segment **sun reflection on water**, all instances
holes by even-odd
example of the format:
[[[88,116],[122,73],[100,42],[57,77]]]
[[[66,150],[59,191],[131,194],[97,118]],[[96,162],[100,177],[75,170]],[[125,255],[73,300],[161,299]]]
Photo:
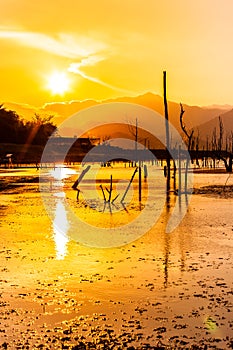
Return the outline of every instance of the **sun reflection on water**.
[[[55,243],[56,253],[56,260],[63,260],[67,253],[67,244],[69,240],[67,233],[69,228],[69,224],[65,207],[63,200],[65,197],[65,192],[58,192],[53,195],[56,197],[56,202],[55,213],[53,223],[53,238]],[[63,184],[63,180],[67,178],[76,173],[76,171],[72,169],[66,167],[62,165],[58,165],[50,171],[50,175],[59,182],[61,187]]]
[[[54,238],[56,250],[56,259],[59,260],[63,260],[65,257],[67,253],[67,244],[69,241],[67,234],[69,227],[69,223],[67,217],[67,215],[64,204],[63,204],[62,200],[58,200],[57,204],[56,205],[55,215],[53,223]]]
[[[60,165],[58,166],[57,166],[53,169],[50,171],[50,175],[55,179],[58,180],[62,180],[69,177],[70,176],[77,173],[76,172],[74,169],[71,169],[61,165]]]

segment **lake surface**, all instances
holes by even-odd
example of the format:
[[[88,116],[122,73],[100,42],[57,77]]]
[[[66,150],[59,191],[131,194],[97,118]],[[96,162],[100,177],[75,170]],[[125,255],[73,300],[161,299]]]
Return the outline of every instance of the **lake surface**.
[[[224,349],[231,348],[233,340],[232,332],[233,322],[232,312],[233,292],[232,274],[233,260],[232,255],[233,241],[232,198],[227,198],[213,191],[206,194],[181,195],[181,199],[171,191],[169,197],[166,196],[166,183],[162,168],[148,166],[148,179],[142,182],[142,201],[138,202],[138,174],[128,192],[123,206],[121,200],[135,169],[116,166],[112,168],[96,168],[87,173],[80,185],[80,194],[77,202],[77,191],[72,190],[72,185],[82,171],[82,167],[42,170],[40,188],[36,182],[23,182],[24,187],[19,185],[19,179],[38,177],[38,173],[34,168],[0,173],[1,180],[8,181],[6,176],[17,177],[17,183],[1,192],[0,255],[0,345],[6,342],[11,350],[23,345],[32,348],[45,345],[50,349],[71,348],[82,342],[97,349],[105,348],[124,349],[130,346],[140,349],[147,344],[147,348],[161,345],[185,349],[194,345],[203,348]],[[233,179],[226,174],[195,174],[193,181],[194,188],[209,185],[232,185]],[[120,194],[113,204],[104,202],[101,183],[107,197],[111,174],[113,181],[113,198]],[[176,226],[172,232],[166,233],[174,208],[177,208],[171,226]]]

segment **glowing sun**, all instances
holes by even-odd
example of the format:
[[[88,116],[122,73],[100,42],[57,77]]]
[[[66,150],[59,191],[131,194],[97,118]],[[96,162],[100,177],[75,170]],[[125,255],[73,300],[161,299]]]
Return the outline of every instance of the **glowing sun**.
[[[62,72],[53,72],[48,78],[48,88],[52,93],[53,94],[62,95],[68,91],[69,91],[70,85],[70,81],[67,76],[66,73]]]

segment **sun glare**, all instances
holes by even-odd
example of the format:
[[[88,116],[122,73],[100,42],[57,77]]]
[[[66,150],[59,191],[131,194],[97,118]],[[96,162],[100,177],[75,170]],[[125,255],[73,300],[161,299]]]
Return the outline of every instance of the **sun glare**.
[[[62,95],[68,91],[70,87],[70,82],[65,72],[53,72],[48,78],[48,89],[55,95]]]

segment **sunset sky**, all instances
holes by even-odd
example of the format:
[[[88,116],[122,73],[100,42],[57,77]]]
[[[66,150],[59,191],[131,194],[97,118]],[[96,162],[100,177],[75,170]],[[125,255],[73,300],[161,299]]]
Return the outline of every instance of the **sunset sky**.
[[[40,106],[48,102],[91,99],[103,99],[121,96],[135,96],[149,91],[162,95],[162,72],[166,69],[168,77],[168,96],[170,100],[179,101],[194,105],[233,104],[233,0],[166,0],[162,1],[154,0],[55,0],[38,1],[24,0],[0,0],[1,8],[0,43],[1,50],[0,71],[1,80],[0,89],[0,102],[14,102]]]

